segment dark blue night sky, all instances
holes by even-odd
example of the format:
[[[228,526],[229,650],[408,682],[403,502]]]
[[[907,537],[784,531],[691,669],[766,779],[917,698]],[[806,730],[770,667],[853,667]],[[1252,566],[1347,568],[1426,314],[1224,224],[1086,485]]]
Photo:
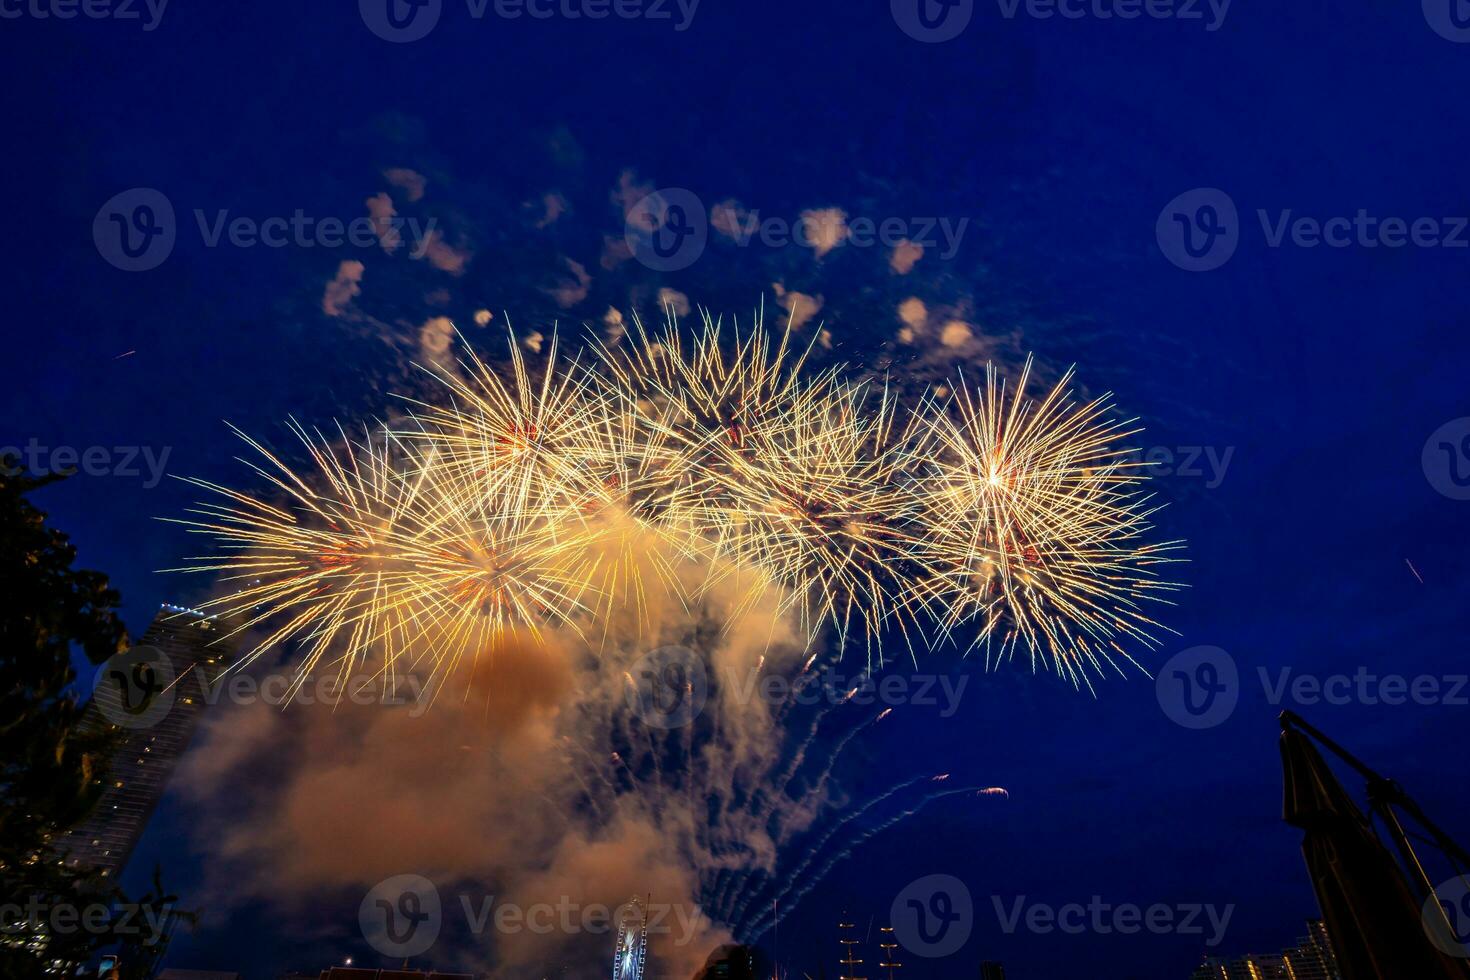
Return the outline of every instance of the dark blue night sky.
[[[1199,644],[1224,648],[1240,669],[1239,707],[1218,726],[1190,731],[1164,714],[1153,681],[1135,671],[1080,694],[1054,676],[934,654],[970,682],[953,718],[915,710],[866,743],[851,780],[935,769],[1010,790],[1010,799],[949,799],[864,843],[781,923],[781,959],[797,969],[834,968],[836,912],[880,920],[907,881],[938,872],[964,879],[974,899],[974,934],[952,958],[908,960],[909,978],[973,976],[981,959],[1004,960],[1012,978],[1185,978],[1206,949],[1206,935],[1005,932],[995,902],[1234,905],[1219,954],[1282,949],[1317,912],[1294,830],[1282,823],[1276,712],[1291,706],[1404,784],[1453,834],[1470,834],[1469,687],[1455,704],[1273,703],[1260,675],[1448,677],[1466,674],[1468,501],[1452,498],[1460,458],[1422,454],[1432,432],[1470,413],[1470,238],[1465,156],[1470,147],[1470,49],[1431,27],[1449,3],[1237,3],[1189,18],[1043,18],[982,1],[954,40],[921,43],[883,2],[767,5],[703,0],[685,31],[669,20],[476,19],[456,0],[422,41],[387,43],[347,0],[291,5],[168,3],[155,29],[119,19],[43,19],[4,0],[0,94],[4,104],[9,233],[4,240],[9,356],[0,445],[168,447],[168,474],[238,479],[226,421],[276,438],[287,415],[318,423],[373,414],[399,386],[406,349],[390,335],[439,314],[464,322],[481,306],[527,330],[596,328],[608,306],[654,311],[660,286],[744,317],[777,282],[821,297],[836,359],[918,376],[945,355],[896,343],[898,302],[914,294],[963,318],[1003,351],[1034,350],[1144,422],[1143,447],[1205,447],[1228,466],[1159,475],[1160,531],[1189,541],[1178,607],[1161,615],[1175,630],[1145,667]],[[837,205],[852,214],[969,218],[957,255],[926,255],[908,278],[849,245],[818,265],[804,249],[711,249],[688,270],[600,267],[603,236],[623,230],[610,196],[623,175],[779,215]],[[154,573],[192,552],[184,534],[154,518],[178,515],[195,494],[172,478],[154,485],[142,474],[77,475],[38,497],[90,566],[110,574],[136,634],[158,606],[200,587]],[[472,259],[457,277],[359,246],[206,247],[192,214],[360,216],[391,166],[427,176],[423,208]],[[367,955],[350,895],[299,929],[266,903],[234,911],[177,940],[170,963],[269,976]],[[123,272],[98,253],[92,221],[111,196],[138,186],[161,190],[178,214],[177,245],[157,269]],[[1197,187],[1220,192],[1186,205],[1203,236],[1201,201],[1234,203],[1235,253],[1210,272],[1179,268],[1183,245],[1155,228],[1171,199]],[[1354,215],[1433,221],[1443,245],[1271,243],[1278,222]],[[186,898],[206,861],[180,801],[166,800],[128,874],[141,885],[157,861]],[[375,326],[322,314],[322,291],[343,259],[366,263],[359,304]],[[554,190],[570,204],[566,218],[537,229],[525,205]],[[570,258],[592,276],[574,303],[552,301]]]

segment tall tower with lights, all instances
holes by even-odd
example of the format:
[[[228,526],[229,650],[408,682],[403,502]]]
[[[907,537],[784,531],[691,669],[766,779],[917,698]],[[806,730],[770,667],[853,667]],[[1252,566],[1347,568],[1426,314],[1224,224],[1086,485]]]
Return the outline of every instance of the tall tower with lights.
[[[101,665],[91,701],[85,706],[80,724],[87,730],[112,732],[118,737],[105,766],[105,785],[94,809],[83,822],[67,831],[57,842],[69,866],[94,868],[106,880],[116,880],[122,873],[196,728],[214,684],[232,652],[219,638],[226,632],[213,616],[165,603],[135,647]]]
[[[863,960],[856,956],[856,947],[862,944],[855,931],[855,924],[847,920],[849,917],[845,911],[839,924],[839,942],[843,948],[843,957],[839,961],[840,971],[839,980],[866,980],[860,972]]]
[[[896,980],[897,975],[895,971],[901,968],[902,964],[898,961],[896,951],[899,947],[894,936],[894,928],[885,926],[880,928],[880,940],[879,947],[883,951],[879,967],[887,972],[887,980]]]

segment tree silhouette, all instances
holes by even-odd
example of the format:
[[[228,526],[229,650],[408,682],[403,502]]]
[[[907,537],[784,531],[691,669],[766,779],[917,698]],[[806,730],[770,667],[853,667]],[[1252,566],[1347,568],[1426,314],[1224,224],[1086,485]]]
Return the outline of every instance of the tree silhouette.
[[[97,665],[127,648],[127,635],[116,611],[120,598],[103,573],[72,568],[76,551],[65,534],[47,525],[46,516],[27,499],[27,494],[59,477],[36,478],[24,472],[13,459],[0,458],[0,681],[0,891],[6,904],[0,917],[0,978],[35,978],[54,965],[83,963],[105,948],[118,953],[117,977],[145,977],[160,950],[146,931],[133,932],[136,912],[125,918],[118,905],[127,901],[116,886],[86,869],[65,867],[54,843],[61,833],[85,817],[100,796],[112,734],[82,728],[71,660],[75,648]],[[173,903],[156,878],[154,891],[132,906],[163,915]],[[83,925],[88,908],[95,910],[91,922]],[[58,928],[56,910],[66,917]]]

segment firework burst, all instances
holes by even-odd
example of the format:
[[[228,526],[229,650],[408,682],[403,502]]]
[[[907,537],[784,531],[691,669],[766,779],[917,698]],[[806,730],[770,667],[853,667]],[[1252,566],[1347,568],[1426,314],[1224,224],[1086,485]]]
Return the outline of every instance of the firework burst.
[[[222,573],[221,584],[232,592],[205,605],[235,622],[233,633],[264,625],[264,636],[244,656],[245,663],[278,646],[299,643],[302,661],[298,681],[324,662],[337,665],[342,674],[370,662],[390,678],[408,670],[448,671],[506,630],[564,622],[580,607],[584,583],[580,553],[550,531],[552,524],[518,505],[509,485],[491,493],[430,447],[411,445],[385,430],[353,440],[339,429],[336,444],[292,422],[291,427],[316,467],[311,480],[299,475],[266,446],[235,430],[266,463],[246,462],[272,488],[275,504],[202,480],[188,481],[225,499],[192,508],[193,518],[175,521],[216,541],[218,553],[194,558],[181,571]]]
[[[802,373],[812,347],[793,348],[789,330],[774,338],[759,319],[743,337],[737,323],[731,345],[722,344],[721,323],[706,315],[692,342],[687,345],[672,318],[665,331],[650,335],[636,318],[627,344],[615,351],[599,348],[611,394],[661,447],[664,498],[676,499],[715,559],[710,584],[727,575],[745,575],[747,600],[753,603],[771,587],[781,590],[784,608],[795,609],[810,638],[830,624],[842,646],[858,624],[870,643],[896,611],[907,611],[910,591],[892,575],[907,542],[902,528],[913,516],[913,499],[898,476],[908,435],[895,433],[895,406],[888,392],[844,380],[835,367],[807,376]]]
[[[557,337],[552,337],[540,375],[531,368],[513,334],[508,334],[509,379],[467,348],[456,370],[436,365],[426,369],[444,386],[444,403],[410,402],[414,409],[413,424],[394,433],[402,439],[425,442],[454,480],[489,498],[498,498],[522,513],[554,515],[561,509],[580,505],[596,484],[588,476],[607,456],[599,425],[603,416],[599,390],[587,386],[588,375],[575,363],[559,364]]]
[[[1149,541],[1154,508],[1121,444],[1136,431],[1113,419],[1107,396],[1079,405],[1070,395],[1071,372],[1041,398],[1029,398],[1030,360],[1012,389],[989,367],[983,386],[901,408],[881,383],[848,381],[837,368],[805,372],[810,351],[755,325],[724,345],[719,322],[707,317],[687,344],[675,323],[652,335],[636,320],[624,346],[597,346],[593,364],[559,361],[553,338],[542,369],[532,370],[513,338],[507,378],[471,352],[456,370],[435,370],[446,387],[443,403],[417,403],[406,425],[333,445],[293,424],[317,473],[300,477],[262,444],[245,439],[266,461],[252,465],[280,500],[271,504],[214,484],[193,482],[225,499],[201,506],[184,525],[220,541],[221,553],[197,559],[187,570],[219,572],[239,591],[214,605],[267,632],[250,656],[289,641],[304,644],[307,670],[333,655],[347,668],[378,654],[385,669],[456,664],[507,629],[569,624],[585,635],[626,632],[625,611],[641,626],[655,597],[674,596],[687,607],[734,583],[736,615],[769,599],[798,620],[810,646],[828,628],[841,648],[855,635],[866,638],[870,663],[884,660],[878,639],[898,635],[913,656],[915,641],[955,639],[999,661],[1019,650],[1077,684],[1131,657],[1124,643],[1152,646],[1161,627],[1146,609],[1178,587],[1156,576],[1180,543]]]
[[[1165,600],[1179,586],[1156,577],[1157,566],[1172,561],[1181,542],[1150,543],[1146,540],[1156,508],[1140,486],[1145,479],[1122,446],[1137,430],[1112,418],[1109,395],[1079,405],[1071,397],[1071,370],[1039,400],[1026,396],[1032,365],[1029,357],[1011,393],[991,365],[983,388],[961,387],[949,401],[924,414],[936,449],[927,455],[915,491],[924,515],[914,556],[927,572],[921,586],[945,636],[972,631],[971,643],[1003,658],[1024,644],[1035,667],[1039,660],[1077,684],[1120,658],[1134,662],[1118,641],[1127,638],[1151,647],[1161,627],[1146,613],[1146,603]]]

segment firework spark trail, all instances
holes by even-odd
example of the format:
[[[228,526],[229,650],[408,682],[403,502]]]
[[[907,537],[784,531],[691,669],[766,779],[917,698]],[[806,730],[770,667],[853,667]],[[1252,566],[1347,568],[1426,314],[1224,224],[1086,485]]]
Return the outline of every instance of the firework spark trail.
[[[839,862],[849,856],[855,848],[885,830],[915,815],[931,803],[943,798],[977,791],[975,786],[931,792],[924,796],[913,806],[897,813],[888,819],[867,829],[834,855],[794,893],[784,892],[776,901],[776,905],[783,904],[790,908],[799,903],[825,876]],[[771,927],[775,919],[762,925],[768,915],[763,906],[761,912],[749,926],[742,924],[737,934],[750,943],[758,941]],[[993,788],[978,788],[977,795],[1007,795],[1004,790]]]
[[[811,824],[828,803],[824,793],[832,771],[847,745],[861,732],[887,715],[889,709],[851,729],[827,756],[826,764],[816,783],[802,795],[801,802],[787,795],[815,737],[821,721],[832,709],[817,711],[791,762],[772,779],[763,782],[762,791],[753,795],[749,803],[747,827],[769,836],[778,852],[793,839],[797,829]],[[755,877],[771,878],[773,871],[747,867],[738,870],[735,875],[727,879],[725,892],[716,894],[714,908],[725,911],[744,895]]]
[[[844,814],[829,826],[817,841],[806,849],[803,857],[792,871],[777,880],[772,874],[768,884],[775,884],[778,880],[785,883],[774,896],[776,901],[783,903],[802,877],[826,847],[844,828],[863,817],[874,808],[897,795],[925,781],[934,781],[935,776],[917,776],[897,784],[858,807]],[[746,910],[753,903],[763,900],[768,885],[763,885],[747,893],[746,897],[735,906],[732,920],[737,923],[742,922]],[[969,787],[970,792],[977,787]]]

